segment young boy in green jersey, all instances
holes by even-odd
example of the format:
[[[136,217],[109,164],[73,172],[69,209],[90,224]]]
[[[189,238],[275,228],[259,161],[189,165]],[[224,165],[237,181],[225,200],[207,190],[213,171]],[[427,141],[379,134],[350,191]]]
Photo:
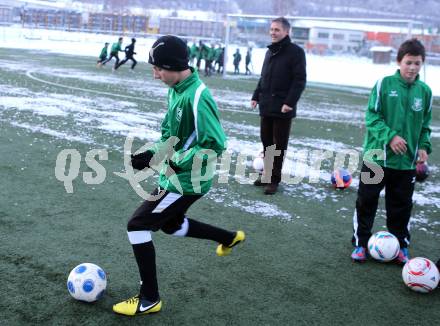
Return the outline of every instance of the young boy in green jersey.
[[[219,243],[216,250],[217,255],[226,256],[232,251],[232,247],[245,240],[245,235],[243,231],[230,232],[189,218],[186,213],[190,206],[208,192],[212,182],[212,175],[208,178],[200,178],[196,162],[199,161],[206,171],[214,168],[218,157],[225,149],[225,136],[219,120],[217,107],[209,91],[199,77],[197,71],[188,66],[188,53],[186,43],[178,37],[168,35],[159,38],[153,45],[149,53],[149,63],[153,65],[154,78],[159,79],[168,86],[168,109],[161,126],[163,136],[152,148],[143,153],[132,156],[132,166],[138,170],[153,166],[164,159],[156,157],[163,152],[168,153],[159,176],[159,186],[143,204],[137,209],[128,223],[127,232],[139,269],[141,285],[138,295],[114,305],[113,310],[117,313],[130,316],[153,313],[161,310],[162,304],[159,294],[156,275],[155,252],[150,232],[161,230],[170,235],[213,240]],[[175,139],[172,154],[169,147],[171,139]],[[207,152],[213,154],[211,160],[204,160]]]
[[[97,62],[97,67],[101,67],[103,64],[103,63],[107,58],[108,51],[108,47],[109,43],[107,42],[106,42],[100,53],[99,58]]]
[[[410,242],[409,223],[413,203],[412,198],[414,189],[416,164],[420,162],[426,162],[431,151],[430,129],[432,102],[432,93],[430,88],[419,79],[419,72],[425,60],[425,49],[421,42],[416,39],[410,39],[400,45],[397,55],[397,61],[399,68],[394,75],[387,76],[377,82],[371,93],[366,112],[366,134],[364,144],[364,162],[362,167],[355,213],[353,219],[354,231],[352,241],[355,248],[351,256],[354,261],[362,262],[367,259],[366,247],[370,236],[378,204],[378,200],[381,190],[385,187],[386,220],[388,231],[398,238],[400,245],[400,251],[396,261],[403,264],[409,260],[408,246]]]

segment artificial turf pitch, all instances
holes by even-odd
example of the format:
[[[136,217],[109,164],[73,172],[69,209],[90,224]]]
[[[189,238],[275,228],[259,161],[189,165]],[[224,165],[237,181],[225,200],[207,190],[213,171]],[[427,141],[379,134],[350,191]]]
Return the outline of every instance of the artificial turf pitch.
[[[291,325],[433,325],[440,317],[440,290],[424,295],[412,292],[403,285],[400,266],[370,261],[361,265],[350,261],[352,222],[356,186],[340,192],[333,190],[326,181],[285,186],[273,197],[264,196],[261,190],[234,178],[232,169],[228,184],[214,184],[212,194],[197,202],[187,213],[193,218],[229,229],[244,229],[248,240],[227,257],[216,257],[214,243],[197,239],[171,237],[161,232],[154,233],[160,291],[164,304],[160,314],[131,318],[115,315],[111,309],[113,304],[136,294],[139,279],[136,265],[126,234],[126,222],[141,200],[127,181],[112,173],[124,171],[123,148],[126,132],[105,127],[103,118],[114,119],[114,113],[140,115],[147,113],[158,115],[158,120],[145,121],[147,130],[159,131],[158,122],[165,106],[165,90],[158,81],[153,81],[148,65],[140,64],[133,75],[123,68],[112,75],[109,68],[96,70],[93,58],[51,54],[41,52],[0,49],[0,97],[9,100],[0,102],[0,276],[0,325]],[[292,131],[290,148],[316,150],[318,146],[357,148],[363,143],[362,111],[367,101],[367,92],[311,86],[304,93]],[[213,77],[204,79],[218,101],[227,136],[239,142],[258,144],[258,115],[249,113],[248,103],[257,79],[223,79]],[[429,161],[433,172],[426,183],[417,185],[416,190],[429,199],[426,203],[416,202],[414,208],[415,223],[412,232],[411,256],[424,256],[434,260],[440,258],[439,194],[435,186],[439,181],[437,170],[440,154],[437,138],[433,137],[433,153]],[[102,267],[108,274],[108,291],[102,300],[92,304],[77,302],[67,293],[66,280],[71,268],[82,262],[93,262]],[[62,182],[55,177],[56,158],[62,149],[76,149],[81,155],[79,175],[73,182],[73,193],[67,193]],[[86,153],[92,149],[106,149],[109,158],[100,162],[106,170],[105,181],[96,185],[85,184],[83,172],[94,172],[85,164]],[[385,222],[382,202],[374,229],[381,230]],[[438,125],[440,105],[436,99],[433,110],[433,126]],[[38,110],[40,98],[46,99],[40,104],[43,109],[52,104],[50,115]],[[141,183],[145,189],[153,189],[155,179]],[[332,160],[323,162],[323,170],[331,171]],[[311,113],[319,111],[336,114],[322,117]],[[221,102],[220,98],[235,98],[235,103]],[[75,111],[77,99],[83,107]],[[73,108],[65,109],[70,98]],[[18,104],[14,106],[11,97],[16,97]]]

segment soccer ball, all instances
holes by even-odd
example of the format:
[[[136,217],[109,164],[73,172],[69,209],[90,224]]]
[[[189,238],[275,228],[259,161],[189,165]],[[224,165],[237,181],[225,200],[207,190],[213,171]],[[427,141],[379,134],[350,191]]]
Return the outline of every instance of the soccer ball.
[[[421,182],[422,182],[427,179],[429,175],[429,171],[428,166],[426,163],[417,163],[416,168],[416,181]]]
[[[107,278],[103,269],[96,265],[91,263],[83,263],[73,268],[68,277],[67,282],[67,288],[71,296],[77,300],[89,302],[95,301],[101,298],[105,291],[107,283]]]
[[[390,261],[394,259],[398,256],[400,248],[399,242],[397,238],[392,234],[386,231],[379,231],[371,236],[368,242],[368,249],[371,256],[375,259],[382,262],[386,262]]]
[[[262,157],[258,156],[253,161],[252,165],[255,171],[259,172],[263,172],[264,166],[264,161]]]
[[[348,171],[344,169],[337,169],[332,173],[331,178],[331,182],[334,188],[343,190],[344,189],[349,187],[352,181],[352,177]]]
[[[405,284],[412,290],[417,292],[426,293],[433,291],[437,286],[439,282],[439,272],[437,268],[434,263],[430,260],[425,258],[419,257],[411,259],[404,265],[402,272],[402,277]]]

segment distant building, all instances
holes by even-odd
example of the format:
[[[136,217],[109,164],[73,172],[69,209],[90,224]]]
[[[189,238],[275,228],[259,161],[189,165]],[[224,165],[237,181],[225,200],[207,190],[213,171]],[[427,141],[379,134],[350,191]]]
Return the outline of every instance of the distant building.
[[[13,16],[12,11],[13,13],[13,9],[12,7],[0,6],[0,24],[12,24],[13,22]]]
[[[391,61],[391,56],[393,49],[392,47],[388,46],[374,46],[369,49],[372,54],[373,63],[378,64],[389,64]]]
[[[306,47],[309,50],[317,50],[321,55],[325,50],[330,50],[333,52],[356,52],[360,47],[364,38],[364,32],[355,30],[333,28],[321,27],[310,27],[309,41]]]
[[[202,20],[186,19],[174,17],[161,17],[159,24],[159,34],[173,34],[181,36],[201,37],[210,38],[219,38],[223,37],[224,31],[224,26],[223,22],[221,22],[210,20]]]
[[[305,48],[310,38],[310,28],[292,26],[290,34],[290,36],[293,42],[299,45],[304,48]]]

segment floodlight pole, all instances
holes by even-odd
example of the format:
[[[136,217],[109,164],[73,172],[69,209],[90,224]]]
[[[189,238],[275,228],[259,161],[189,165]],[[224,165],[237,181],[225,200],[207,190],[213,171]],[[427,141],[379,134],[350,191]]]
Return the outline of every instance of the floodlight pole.
[[[426,77],[426,63],[424,63],[423,66],[423,80],[426,84],[427,75]],[[424,36],[424,26],[423,21],[421,25],[421,29],[422,41],[423,41],[425,37]]]
[[[230,19],[229,15],[226,15],[226,22],[225,39],[225,43],[223,57],[223,68],[222,77],[225,78],[227,73],[226,68],[228,60],[228,54],[227,56],[228,50],[229,41],[230,35]]]

